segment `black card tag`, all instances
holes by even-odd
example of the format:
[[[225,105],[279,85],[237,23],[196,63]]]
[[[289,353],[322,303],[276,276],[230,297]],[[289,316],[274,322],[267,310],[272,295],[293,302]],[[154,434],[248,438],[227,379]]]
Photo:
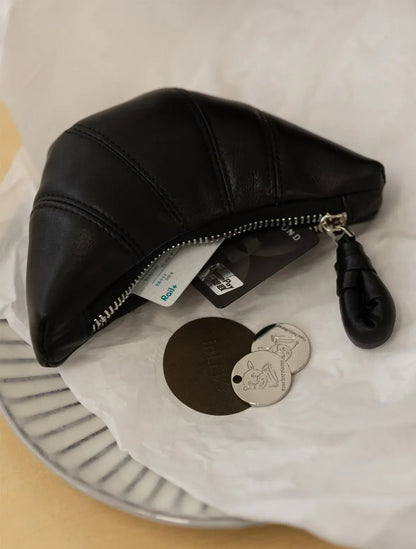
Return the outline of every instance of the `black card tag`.
[[[254,232],[227,240],[221,246],[213,255],[192,283],[202,294],[218,308],[223,308],[230,304],[269,277],[302,255],[316,245],[319,240],[318,235],[306,227],[297,227],[281,226],[283,227]]]

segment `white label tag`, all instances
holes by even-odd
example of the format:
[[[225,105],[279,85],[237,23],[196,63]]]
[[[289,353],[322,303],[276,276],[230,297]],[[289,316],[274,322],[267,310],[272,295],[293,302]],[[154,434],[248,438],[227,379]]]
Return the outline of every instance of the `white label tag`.
[[[176,248],[163,254],[148,270],[144,276],[136,285],[133,290],[133,293],[151,301],[166,307],[173,305],[178,298],[189,285],[208,260],[222,243],[224,239],[220,239],[212,243],[203,243]]]

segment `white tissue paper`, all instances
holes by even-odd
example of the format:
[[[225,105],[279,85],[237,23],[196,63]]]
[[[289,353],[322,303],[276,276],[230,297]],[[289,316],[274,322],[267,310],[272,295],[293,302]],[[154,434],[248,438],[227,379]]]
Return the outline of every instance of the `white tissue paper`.
[[[64,4],[49,6],[47,14],[37,15],[43,0],[15,10],[5,42],[5,96],[36,165],[41,166],[48,141],[79,117],[161,85],[179,85],[252,103],[383,162],[388,170],[382,210],[373,221],[353,227],[381,276],[395,298],[398,314],[395,332],[387,344],[372,350],[360,350],[348,340],[341,323],[335,287],[335,247],[325,236],[318,246],[227,308],[218,311],[192,287],[170,309],[148,303],[98,333],[59,368],[61,375],[82,403],[106,422],[120,445],[136,459],[204,501],[232,515],[258,521],[279,522],[299,526],[335,542],[367,549],[413,549],[416,511],[416,328],[415,315],[416,229],[414,180],[416,172],[415,92],[416,88],[414,14],[412,2],[311,2],[242,2],[129,3],[130,14],[98,11],[99,2],[73,2],[67,14]],[[221,417],[198,414],[180,403],[171,393],[163,378],[162,358],[165,345],[175,330],[191,319],[218,315],[243,323],[254,332],[276,321],[290,322],[305,331],[313,345],[310,363],[295,378],[289,395],[278,404]],[[28,175],[20,177],[22,157],[16,157],[10,181],[0,185],[0,316],[5,316],[23,338],[28,339],[24,294],[24,273],[29,205],[33,194]],[[13,50],[17,28],[35,38],[30,63]],[[21,207],[10,217],[2,197],[12,189]],[[107,44],[108,33],[118,30],[117,39]],[[25,67],[30,73],[20,86]],[[63,31],[58,22],[66,16]],[[36,118],[28,105],[37,109]]]

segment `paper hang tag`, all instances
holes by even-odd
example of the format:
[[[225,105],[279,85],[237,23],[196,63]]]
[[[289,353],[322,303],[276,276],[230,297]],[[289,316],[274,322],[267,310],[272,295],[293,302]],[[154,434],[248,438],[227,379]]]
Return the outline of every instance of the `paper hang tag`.
[[[176,248],[165,253],[157,260],[153,264],[148,270],[144,276],[136,285],[133,290],[133,293],[146,299],[166,307],[173,305],[179,297],[189,285],[200,269],[218,248],[225,239],[221,239],[211,243],[203,243]]]
[[[244,235],[226,241],[210,259],[194,280],[193,285],[210,301],[218,308],[223,308],[230,304],[269,277],[305,253],[318,243],[319,239],[318,235],[306,227],[295,227],[283,226],[278,229],[270,229]]]

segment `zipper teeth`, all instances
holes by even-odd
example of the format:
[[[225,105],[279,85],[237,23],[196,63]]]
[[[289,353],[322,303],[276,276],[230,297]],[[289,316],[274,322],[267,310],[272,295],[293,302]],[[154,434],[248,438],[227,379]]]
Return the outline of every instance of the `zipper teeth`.
[[[278,218],[255,221],[242,225],[220,234],[196,238],[180,242],[167,248],[156,256],[131,283],[123,293],[106,309],[93,320],[93,334],[105,327],[108,321],[124,303],[132,292],[133,289],[138,282],[155,261],[159,259],[162,254],[179,247],[193,244],[214,242],[222,238],[228,238],[259,229],[286,226],[312,225],[313,230],[320,232],[319,227],[319,223],[324,214],[320,213],[318,214],[311,214],[303,216],[293,216],[285,218]]]

